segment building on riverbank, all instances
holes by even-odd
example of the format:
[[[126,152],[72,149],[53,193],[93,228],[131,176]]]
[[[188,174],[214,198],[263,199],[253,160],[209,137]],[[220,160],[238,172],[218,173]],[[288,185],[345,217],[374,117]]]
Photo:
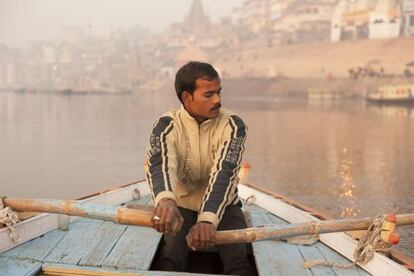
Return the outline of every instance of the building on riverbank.
[[[304,43],[327,41],[329,40],[331,19],[332,14],[336,1],[330,0],[310,0],[308,1],[289,1],[289,3],[279,18],[272,18],[271,26],[272,44],[278,45]]]
[[[403,32],[405,36],[414,36],[414,0],[404,0],[403,3],[403,7],[402,12],[403,10],[404,25]]]
[[[239,7],[235,9],[233,16],[233,23],[243,31],[243,35],[247,38],[247,43],[252,47],[267,45],[268,46],[311,42],[318,41],[329,41],[331,16],[336,0],[247,0]]]
[[[336,41],[366,39],[389,38],[395,38],[400,36],[400,32],[402,21],[401,6],[399,1],[395,0],[364,0],[358,1],[340,0],[336,6],[333,13],[331,25],[331,41],[338,42]]]

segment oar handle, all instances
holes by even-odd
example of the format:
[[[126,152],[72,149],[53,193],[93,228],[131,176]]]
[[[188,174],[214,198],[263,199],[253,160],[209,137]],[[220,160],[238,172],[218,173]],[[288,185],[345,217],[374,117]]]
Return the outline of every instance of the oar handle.
[[[152,227],[151,213],[152,212],[143,210],[127,208],[117,208],[116,217],[116,222],[120,224],[138,225],[143,226]]]

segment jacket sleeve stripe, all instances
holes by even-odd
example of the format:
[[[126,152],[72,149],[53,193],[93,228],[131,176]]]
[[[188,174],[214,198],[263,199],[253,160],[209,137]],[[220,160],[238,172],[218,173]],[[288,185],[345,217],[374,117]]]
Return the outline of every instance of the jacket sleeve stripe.
[[[150,174],[149,171],[146,173],[146,178],[150,188],[151,193],[153,200],[155,200],[155,196],[153,192],[153,187]]]
[[[214,212],[220,219],[224,211],[225,207],[233,200],[233,194],[237,188],[237,183],[233,183],[236,177],[244,147],[244,143],[246,135],[245,125],[241,119],[236,116],[231,116],[229,119],[231,129],[230,138],[221,154],[220,158],[218,162],[214,176],[210,179],[210,183],[201,207],[200,212]]]
[[[161,135],[163,143],[162,144],[162,149],[163,155],[162,153],[163,163],[162,170],[163,172],[165,189],[166,191],[170,191],[172,190],[169,172],[168,167],[168,156],[167,139],[167,135],[172,131],[173,127],[173,123],[171,120],[169,127],[168,127],[166,132]]]
[[[150,144],[148,152],[148,174],[147,178],[149,183],[152,188],[154,199],[161,191],[171,191],[171,185],[169,172],[168,167],[168,158],[167,135],[172,132],[173,126],[173,121],[171,117],[164,116],[160,118],[158,122],[155,125],[152,132],[149,143]]]
[[[219,206],[217,212],[219,219],[221,219],[222,215],[222,213],[221,215],[224,206],[226,206],[229,199],[229,191],[231,190],[232,186],[231,184],[233,180],[235,177],[235,170],[237,170],[238,166],[237,166],[233,169],[233,173],[229,180],[228,185],[227,183],[227,188],[224,195],[224,199]],[[231,118],[229,119],[232,130],[232,135],[231,139],[232,139],[236,138],[237,132],[236,127],[233,120]]]
[[[236,123],[233,117],[230,117],[230,122],[232,126],[234,135],[232,138],[237,140],[237,137],[244,137],[242,145],[240,150],[238,154],[238,158],[236,164],[238,165],[234,166],[233,173],[230,179],[225,196],[226,199],[220,205],[218,209],[218,215],[220,220],[221,218],[224,213],[225,207],[228,206],[231,201],[229,197],[234,194],[237,188],[237,183],[232,184],[235,179],[240,168],[240,163],[242,155],[244,151],[244,142],[246,134],[245,129],[240,123],[238,128],[236,125]]]
[[[215,169],[214,176],[210,178],[209,185],[205,194],[203,198],[203,202],[200,208],[200,212],[204,209],[205,205],[205,204],[209,199],[209,197],[211,193],[213,187],[213,183],[215,183],[219,172],[222,170],[222,167],[224,159],[225,158],[229,143],[226,140],[224,143],[224,146],[220,154],[220,157],[217,163],[217,165]]]

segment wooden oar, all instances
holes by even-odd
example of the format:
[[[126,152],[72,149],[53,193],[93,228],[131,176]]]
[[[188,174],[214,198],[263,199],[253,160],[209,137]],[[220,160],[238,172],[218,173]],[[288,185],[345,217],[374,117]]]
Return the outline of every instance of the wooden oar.
[[[139,225],[152,227],[151,216],[151,211],[142,210],[119,207],[115,207],[106,205],[86,203],[78,201],[72,201],[44,199],[27,199],[7,198],[3,198],[3,204],[7,207],[9,207],[15,211],[28,212],[40,212],[49,213],[64,214],[72,216],[76,216],[115,222],[120,224]]]
[[[16,211],[24,211],[41,212],[63,214],[115,222],[123,224],[146,226],[152,227],[151,216],[151,211],[110,206],[97,204],[85,203],[77,201],[51,200],[43,200],[4,198],[3,201],[4,205],[9,207]],[[245,243],[269,239],[280,239],[295,236],[335,232],[340,232],[356,230],[366,230],[371,224],[375,218],[368,217],[366,218],[318,221],[314,221],[297,224],[279,225],[268,225],[261,227],[234,230],[218,231],[216,237],[216,244]],[[405,225],[414,224],[414,214],[402,214],[396,216],[397,220],[397,225]]]
[[[366,218],[317,221],[311,221],[299,224],[277,225],[269,225],[262,227],[251,228],[235,230],[218,231],[216,237],[216,244],[246,243],[251,242],[269,239],[281,239],[296,236],[338,232],[342,232],[356,230],[367,230],[374,220],[376,218],[367,217]],[[402,214],[396,216],[397,225],[407,225],[414,224],[414,214]]]

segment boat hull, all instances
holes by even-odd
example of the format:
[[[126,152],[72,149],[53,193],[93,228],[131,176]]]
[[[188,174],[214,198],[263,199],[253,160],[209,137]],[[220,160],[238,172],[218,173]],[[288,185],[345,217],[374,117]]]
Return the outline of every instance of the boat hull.
[[[0,252],[0,275],[19,274],[32,275],[41,271],[56,270],[75,271],[94,271],[100,275],[111,275],[114,271],[150,275],[160,275],[160,272],[150,271],[162,236],[150,227],[120,225],[110,222],[104,222],[83,218],[71,217],[67,232],[58,229],[59,216],[54,214],[44,214],[29,219],[17,225],[17,230],[25,242],[24,244],[3,243],[8,238],[6,229],[0,229]],[[277,274],[302,275],[340,274],[343,273],[332,268],[317,267],[307,270],[300,265],[304,262],[319,258],[350,264],[357,241],[345,233],[320,234],[320,242],[309,247],[271,240],[252,243],[252,250],[258,275],[273,275]],[[306,222],[319,220],[322,216],[316,212],[290,200],[255,187],[239,184],[239,195],[243,200],[255,198],[251,204],[245,206],[245,212],[253,227],[271,223],[281,224]],[[133,200],[139,204],[151,205],[152,201],[147,183],[142,181],[114,189],[82,199],[87,202],[111,205],[119,205]],[[348,270],[349,274],[367,275],[367,272],[376,275],[413,275],[407,268],[382,255],[375,254],[374,259],[368,264]],[[183,275],[170,272],[163,275]],[[136,194],[140,194],[140,200],[136,199]]]

